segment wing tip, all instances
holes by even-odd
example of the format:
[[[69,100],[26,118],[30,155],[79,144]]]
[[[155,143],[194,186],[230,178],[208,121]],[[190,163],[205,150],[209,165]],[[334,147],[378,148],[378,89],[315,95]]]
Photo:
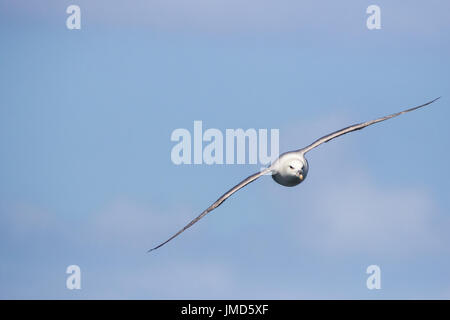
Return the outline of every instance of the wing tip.
[[[159,245],[157,246],[152,248],[148,250],[147,249],[147,253],[150,253],[154,251],[163,245]]]
[[[440,99],[442,96],[440,96],[431,101],[428,103],[432,103]]]

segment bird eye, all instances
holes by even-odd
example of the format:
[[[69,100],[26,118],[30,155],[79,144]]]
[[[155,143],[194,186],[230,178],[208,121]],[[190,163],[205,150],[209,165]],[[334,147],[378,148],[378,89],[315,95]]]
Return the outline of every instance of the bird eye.
[[[294,169],[295,168],[291,165],[289,165],[290,169]]]

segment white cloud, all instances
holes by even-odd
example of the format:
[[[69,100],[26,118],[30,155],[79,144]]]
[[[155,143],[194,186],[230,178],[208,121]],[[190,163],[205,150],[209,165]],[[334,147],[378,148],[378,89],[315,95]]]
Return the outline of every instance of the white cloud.
[[[88,232],[90,236],[95,237],[98,242],[109,246],[118,246],[124,248],[128,248],[143,249],[143,246],[147,245],[149,250],[152,244],[167,237],[173,231],[187,221],[181,219],[189,214],[183,214],[187,207],[175,206],[170,210],[156,210],[149,204],[138,203],[137,201],[121,197],[113,200],[98,211],[93,213],[89,222]]]
[[[9,270],[10,278],[1,291],[0,295],[7,298],[13,296],[34,298],[39,297],[54,298],[55,291],[52,291],[51,284],[61,279],[66,264],[80,264],[85,285],[79,296],[72,296],[84,298],[196,298],[232,296],[232,289],[235,284],[232,268],[222,261],[211,259],[197,259],[183,252],[183,242],[178,242],[179,248],[176,252],[160,251],[154,254],[147,254],[146,250],[160,241],[164,240],[186,222],[186,217],[191,215],[178,208],[165,211],[154,209],[151,205],[140,203],[134,200],[122,197],[115,199],[93,214],[80,216],[76,222],[71,218],[56,215],[35,205],[18,204],[9,206],[2,204],[1,208],[2,244],[8,251],[1,252],[5,270]],[[23,280],[28,273],[44,275],[50,291],[42,291],[38,284],[28,289],[26,294],[18,289],[24,287]],[[62,285],[58,296],[66,294]],[[11,270],[21,270],[20,275]],[[34,290],[40,288],[39,293]],[[11,255],[13,249],[15,254]]]
[[[390,179],[385,179],[383,170],[379,167],[373,168],[365,167],[358,156],[358,150],[362,149],[358,144],[364,143],[364,139],[354,136],[362,133],[354,133],[352,138],[348,134],[322,146],[307,155],[310,166],[309,178],[298,188],[298,197],[277,188],[273,189],[281,203],[287,203],[282,208],[293,214],[286,216],[293,221],[288,222],[292,237],[299,247],[328,255],[347,255],[363,253],[404,256],[445,250],[444,243],[448,243],[448,239],[439,227],[441,220],[439,208],[432,197],[431,191],[423,188],[420,184],[408,186],[393,183]],[[308,136],[304,145],[308,144],[319,136],[354,122],[346,120],[341,115],[334,118],[327,118],[311,121],[301,129]],[[281,139],[286,138],[286,144],[293,145],[300,129],[294,127],[286,130],[289,134],[285,135],[281,132]],[[301,197],[301,206],[298,204]]]
[[[416,254],[423,251],[440,249],[439,237],[433,224],[433,220],[436,216],[437,210],[429,194],[425,191],[418,188],[398,188],[387,186],[377,185],[370,177],[363,173],[353,172],[346,174],[345,180],[328,182],[318,190],[311,192],[308,198],[310,202],[306,206],[309,212],[297,221],[298,240],[303,244],[307,244],[318,250],[345,254],[358,252],[396,254]]]

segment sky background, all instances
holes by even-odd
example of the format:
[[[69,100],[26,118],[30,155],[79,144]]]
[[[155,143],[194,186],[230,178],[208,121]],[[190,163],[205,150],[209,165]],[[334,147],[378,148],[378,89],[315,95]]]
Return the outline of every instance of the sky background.
[[[329,299],[450,298],[450,148],[450,102],[450,3],[443,1],[270,1],[264,0],[122,1],[0,0],[0,299],[118,299],[219,299]],[[203,128],[280,129],[280,152],[301,148],[322,135],[357,122],[368,120],[420,104],[442,95],[434,105],[342,137],[308,153],[310,171],[305,182],[294,188],[281,187],[266,176],[240,191],[180,237],[149,255],[146,251],[177,231],[236,183],[259,169],[259,165],[174,165],[170,159],[172,130],[184,127],[192,132],[194,119],[203,121]],[[66,29],[66,8],[73,3],[81,7],[81,30]],[[66,289],[66,267],[73,264],[81,266],[81,290]],[[373,263],[381,267],[381,290],[366,289],[366,268]],[[366,8],[372,4],[380,5],[382,30],[368,30]]]

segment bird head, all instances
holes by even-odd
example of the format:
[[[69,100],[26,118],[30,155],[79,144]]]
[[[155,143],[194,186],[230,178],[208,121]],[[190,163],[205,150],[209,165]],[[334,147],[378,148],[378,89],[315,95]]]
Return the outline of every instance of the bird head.
[[[298,159],[293,159],[286,161],[285,165],[282,168],[283,171],[285,176],[290,177],[297,179],[301,182],[305,179],[308,171],[308,169],[304,162]]]

